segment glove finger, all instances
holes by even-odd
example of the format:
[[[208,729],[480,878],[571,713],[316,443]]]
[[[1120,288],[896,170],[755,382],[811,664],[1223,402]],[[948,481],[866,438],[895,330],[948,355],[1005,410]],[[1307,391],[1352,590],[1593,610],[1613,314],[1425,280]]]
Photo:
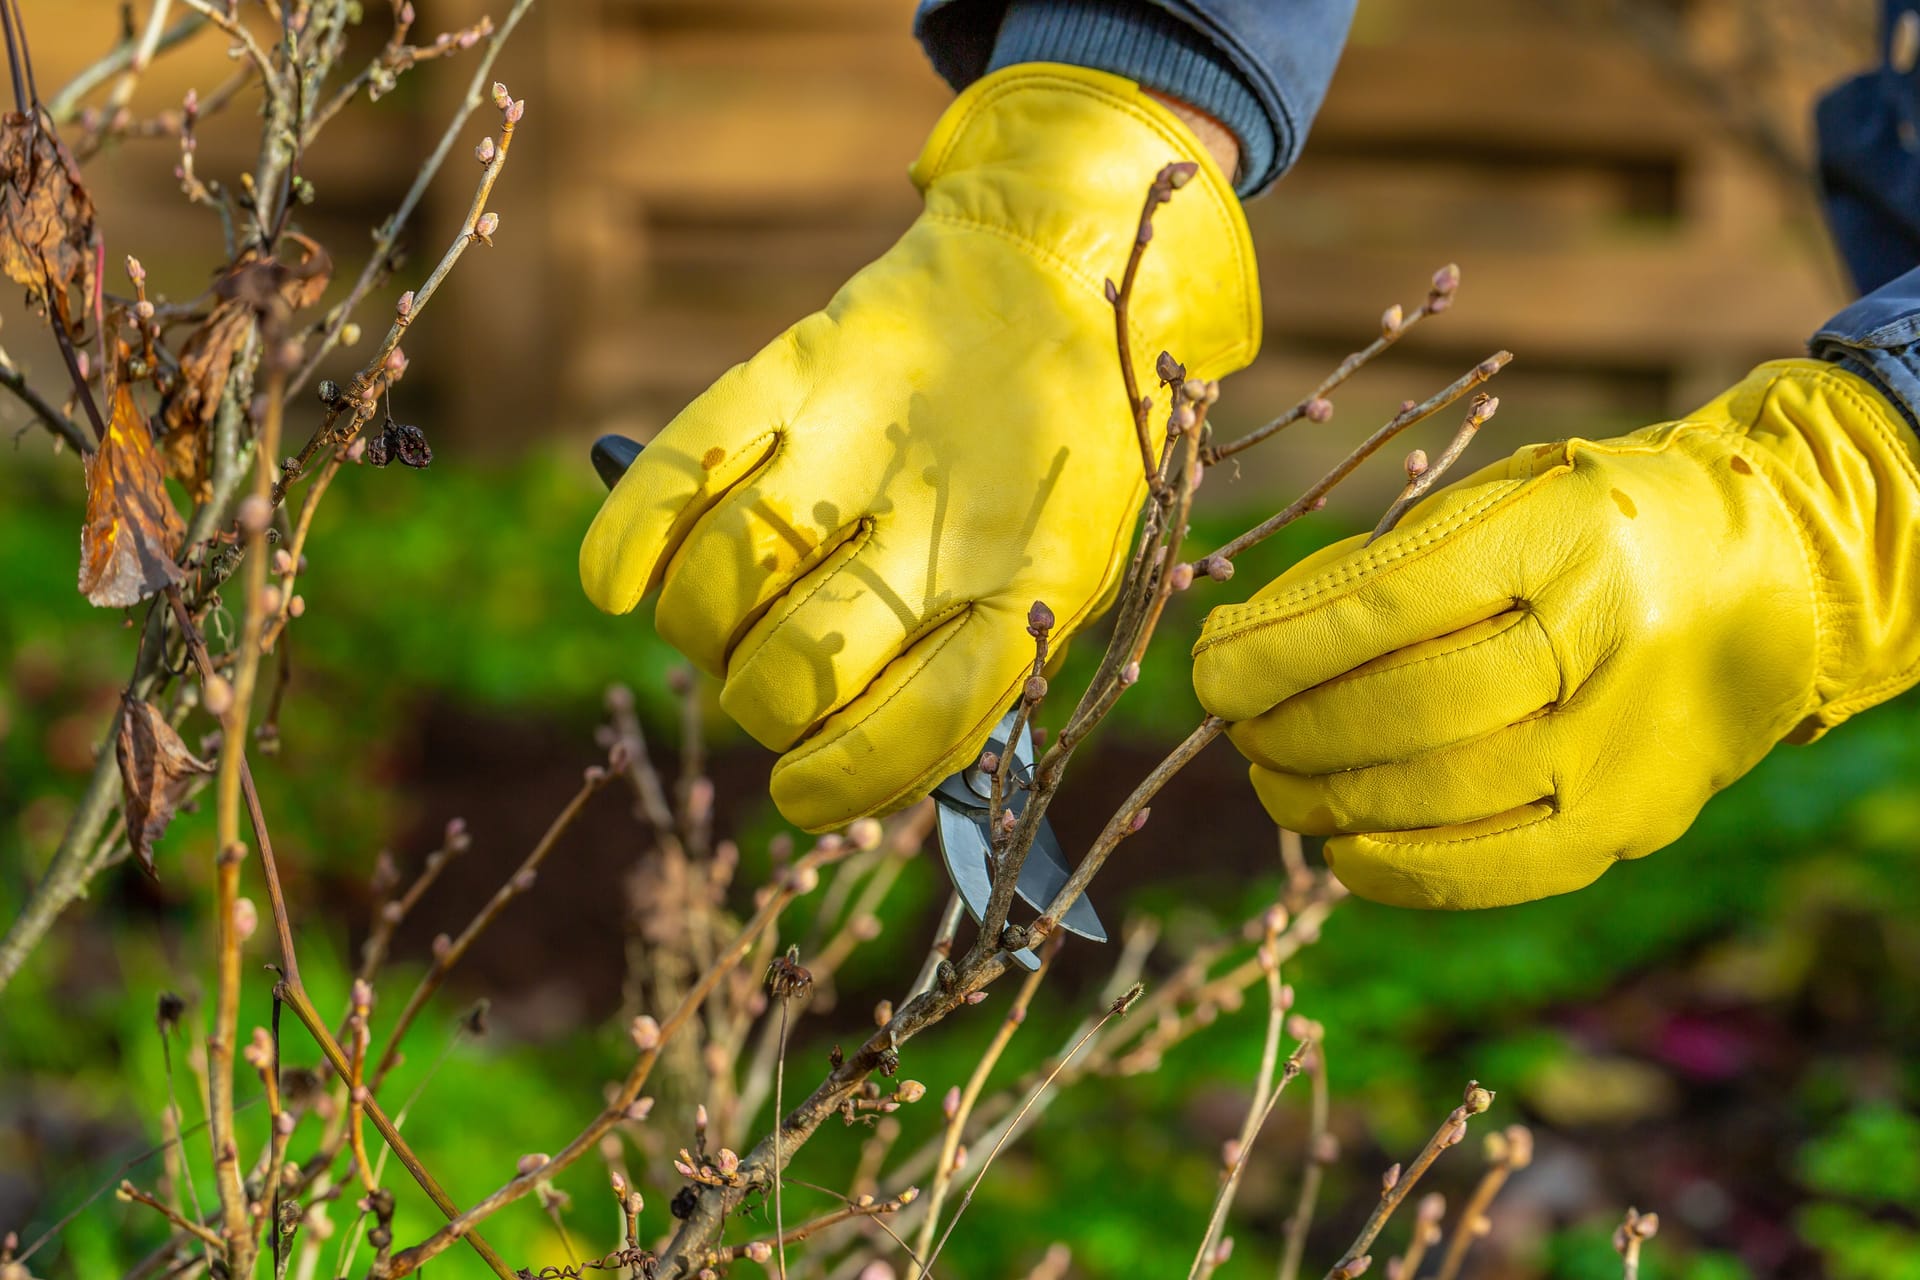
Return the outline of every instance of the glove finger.
[[[580,573],[586,594],[603,612],[630,612],[660,580],[667,562],[699,519],[734,488],[754,475],[775,453],[782,427],[804,398],[805,386],[798,374],[798,349],[804,321],[745,363],[730,370],[656,435],[607,497],[589,529],[580,551]]]
[[[1307,777],[1255,766],[1251,771],[1255,790],[1277,824],[1307,835],[1331,836],[1358,833],[1413,832],[1481,821],[1538,803],[1554,804],[1556,775],[1550,749],[1552,726],[1543,716],[1429,755],[1370,767]]]
[[[1592,883],[1618,859],[1604,832],[1592,831],[1590,815],[1558,812],[1548,803],[1535,803],[1474,823],[1421,831],[1346,835],[1328,841],[1323,852],[1334,875],[1356,895],[1388,905],[1432,909],[1477,909],[1512,905],[1573,891]]]
[[[1398,650],[1452,634],[1508,611],[1559,570],[1557,543],[1541,551],[1538,539],[1528,539],[1527,496],[1564,465],[1532,477],[1529,461],[1503,463],[1426,499],[1400,526],[1369,546],[1359,539],[1340,544],[1337,556],[1316,558],[1281,576],[1245,605],[1219,607],[1210,614],[1195,650],[1194,688],[1209,711],[1233,721],[1246,721],[1302,692]]]
[[[1025,631],[1025,605],[1017,609],[978,601],[940,623],[885,668],[860,694],[821,725],[819,731],[776,763],[770,785],[775,804],[788,820],[810,831],[829,830],[861,816],[883,814],[917,799],[978,752],[1030,671],[1034,643]]]
[[[733,652],[767,610],[844,547],[865,542],[870,522],[862,518],[845,519],[830,502],[793,503],[782,500],[775,474],[767,471],[740,485],[695,524],[666,565],[654,622],[660,635],[708,674],[724,675]]]
[[[796,584],[750,628],[729,657],[720,700],[723,709],[758,740],[776,750],[786,750],[828,716],[856,699],[895,661],[952,618],[969,610],[969,602],[928,598],[920,588],[926,572],[924,553],[916,555],[898,540],[872,530],[870,521]]]
[[[1233,727],[1230,737],[1245,756],[1266,768],[1296,775],[1334,774],[1421,756],[1482,737],[1535,715],[1561,695],[1560,667],[1535,613],[1511,610],[1445,636],[1402,648],[1294,696],[1269,711]]]

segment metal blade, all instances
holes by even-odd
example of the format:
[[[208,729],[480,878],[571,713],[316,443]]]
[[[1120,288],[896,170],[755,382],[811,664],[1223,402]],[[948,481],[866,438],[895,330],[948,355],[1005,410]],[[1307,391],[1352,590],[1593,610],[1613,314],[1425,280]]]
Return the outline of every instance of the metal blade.
[[[936,803],[940,847],[951,879],[968,911],[977,922],[982,919],[991,899],[992,885],[988,857],[990,848],[985,810],[963,810],[942,800]],[[1016,960],[1031,972],[1039,966],[1038,956],[1029,948],[1013,953]]]

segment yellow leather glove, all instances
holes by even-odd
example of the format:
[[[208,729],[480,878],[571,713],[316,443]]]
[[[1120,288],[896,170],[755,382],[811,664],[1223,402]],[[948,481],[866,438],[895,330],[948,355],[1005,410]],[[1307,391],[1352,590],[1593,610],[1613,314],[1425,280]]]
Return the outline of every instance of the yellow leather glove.
[[[1169,161],[1194,161],[1200,170],[1160,211],[1131,304],[1135,366],[1146,389],[1157,353],[1169,349],[1199,377],[1221,377],[1253,359],[1261,326],[1252,245],[1232,186],[1184,124],[1130,81],[1089,69],[1026,63],[977,81],[944,114],[911,171],[926,209],[895,246],[848,282],[830,302],[723,377],[658,434],[608,498],[587,535],[579,558],[585,592],[604,611],[627,612],[658,585],[657,631],[703,670],[724,677],[721,706],[762,743],[784,753],[772,773],[772,796],[787,819],[814,831],[911,803],[979,750],[1028,672],[1034,653],[1025,618],[1035,599],[1052,607],[1063,639],[1086,621],[1122,569],[1145,478],[1119,371],[1103,280],[1122,276],[1149,183]]]
[[[1282,826],[1331,838],[1325,849],[1333,872],[1359,896],[1408,907],[1480,908],[1514,903],[1585,887],[1618,859],[1643,856],[1677,839],[1710,796],[1742,775],[1783,738],[1803,741],[1920,679],[1920,447],[1901,416],[1869,381],[1832,365],[1797,359],[1765,365],[1692,416],[1613,440],[1536,446],[1432,495],[1371,547],[1350,539],[1303,561],[1244,604],[1213,610],[1196,649],[1195,686],[1207,709],[1230,720],[1265,807]]]

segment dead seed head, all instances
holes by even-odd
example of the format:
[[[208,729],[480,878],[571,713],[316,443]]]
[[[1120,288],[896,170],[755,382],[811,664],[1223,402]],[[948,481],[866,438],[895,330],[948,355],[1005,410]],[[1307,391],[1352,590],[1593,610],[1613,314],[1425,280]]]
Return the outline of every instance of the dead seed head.
[[[799,947],[790,946],[784,956],[776,958],[769,966],[767,977],[768,990],[777,999],[784,1000],[797,997],[804,997],[810,990],[814,980],[810,972],[799,963]]]

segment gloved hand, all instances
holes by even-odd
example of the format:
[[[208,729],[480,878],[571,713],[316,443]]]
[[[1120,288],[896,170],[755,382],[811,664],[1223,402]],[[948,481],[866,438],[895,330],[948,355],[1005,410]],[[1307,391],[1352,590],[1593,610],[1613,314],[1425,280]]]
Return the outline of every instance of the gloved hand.
[[[1052,607],[1062,639],[1087,621],[1122,570],[1145,477],[1120,374],[1103,280],[1122,276],[1149,183],[1169,161],[1193,160],[1200,170],[1160,211],[1131,303],[1134,361],[1143,387],[1154,387],[1153,358],[1167,348],[1200,377],[1221,377],[1253,359],[1261,326],[1252,247],[1233,188],[1185,126],[1128,80],[1082,68],[1026,63],[977,81],[944,114],[911,171],[926,211],[885,255],[856,275],[829,303],[723,377],[656,436],[605,502],[581,548],[581,580],[600,609],[625,613],[658,585],[657,630],[702,669],[724,678],[721,706],[761,742],[784,753],[772,773],[772,797],[791,822],[817,831],[912,802],[979,750],[1031,667],[1027,611],[1036,599]]]
[[[1712,794],[1737,779],[1783,738],[1803,741],[1920,679],[1920,447],[1902,417],[1867,380],[1832,365],[1797,359],[1765,365],[1694,415],[1610,441],[1538,445],[1430,496],[1378,542],[1345,541],[1301,562],[1245,604],[1214,609],[1196,646],[1195,689],[1250,760],[1256,789],[1276,822],[1306,834],[1335,836],[1325,848],[1332,871],[1359,896],[1404,906],[1478,909],[1579,889],[1620,859],[1643,856],[1678,838]]]

